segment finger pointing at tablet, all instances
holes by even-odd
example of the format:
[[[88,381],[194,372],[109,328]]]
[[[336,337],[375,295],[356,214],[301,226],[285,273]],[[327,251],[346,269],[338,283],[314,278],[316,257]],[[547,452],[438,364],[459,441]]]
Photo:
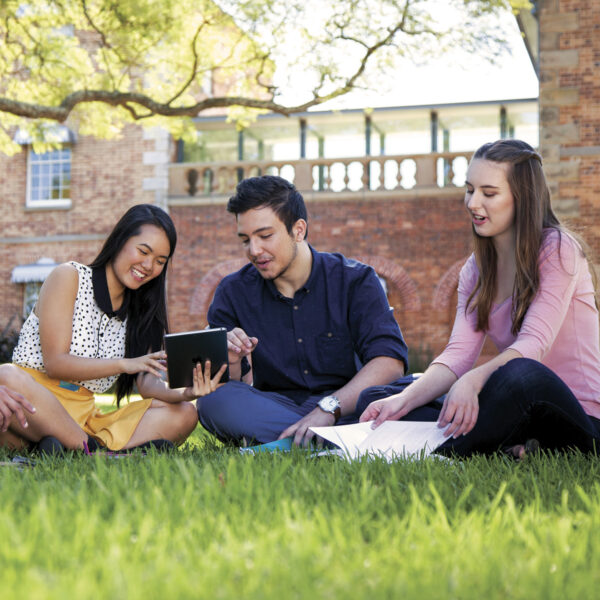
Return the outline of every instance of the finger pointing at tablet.
[[[258,339],[255,337],[249,337],[243,329],[239,328],[235,328],[227,333],[229,360],[230,363],[236,363],[240,361],[242,357],[249,355],[254,349],[258,343]]]

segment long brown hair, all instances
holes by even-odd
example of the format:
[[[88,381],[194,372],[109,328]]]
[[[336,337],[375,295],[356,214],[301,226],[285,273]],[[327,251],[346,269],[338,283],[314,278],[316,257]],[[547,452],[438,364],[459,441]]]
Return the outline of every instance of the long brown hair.
[[[519,140],[505,139],[482,145],[474,154],[472,160],[481,159],[508,164],[507,179],[514,201],[515,215],[514,220],[516,239],[515,253],[516,265],[516,273],[512,296],[512,334],[516,335],[520,329],[525,315],[539,288],[539,277],[538,258],[545,233],[550,229],[564,231],[559,220],[551,209],[550,194],[542,168],[542,158],[529,144]],[[497,255],[492,238],[477,235],[473,227],[474,251],[479,271],[479,275],[476,285],[467,302],[467,307],[477,311],[477,330],[486,330],[497,284]]]

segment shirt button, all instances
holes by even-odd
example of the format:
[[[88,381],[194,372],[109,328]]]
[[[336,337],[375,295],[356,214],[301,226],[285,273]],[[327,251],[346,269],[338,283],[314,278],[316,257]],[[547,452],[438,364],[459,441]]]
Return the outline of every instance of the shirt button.
[[[332,337],[333,334],[330,332],[328,332],[327,335],[328,337]]]
[[[302,338],[298,338],[298,343],[302,343],[303,342]]]
[[[298,310],[299,306],[298,308],[298,305],[294,305],[294,310]]]
[[[310,372],[308,370],[304,370],[304,374],[308,374]]]

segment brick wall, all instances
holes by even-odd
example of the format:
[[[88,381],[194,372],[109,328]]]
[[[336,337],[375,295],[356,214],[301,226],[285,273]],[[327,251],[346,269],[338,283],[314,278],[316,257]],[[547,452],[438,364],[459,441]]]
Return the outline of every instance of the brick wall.
[[[22,315],[23,285],[9,282],[12,270],[17,265],[34,262],[43,257],[49,257],[60,263],[71,259],[83,262],[90,262],[99,250],[101,242],[110,231],[119,217],[129,206],[141,202],[155,202],[156,192],[150,183],[155,175],[155,166],[144,164],[144,155],[155,150],[157,141],[151,137],[147,140],[140,128],[130,127],[124,131],[120,139],[108,141],[81,136],[72,147],[72,183],[71,187],[72,207],[68,210],[29,210],[25,209],[26,195],[27,151],[0,160],[0,184],[2,191],[2,216],[0,234],[0,332],[12,317]]]
[[[470,233],[461,190],[450,193],[408,199],[308,201],[309,221],[309,241],[317,250],[336,251],[371,264],[386,281],[391,306],[405,336],[411,345],[438,352],[447,341],[454,314],[456,285],[460,266],[469,253]],[[235,218],[227,212],[224,204],[171,207],[171,213],[178,231],[179,239],[169,282],[169,309],[172,329],[176,331],[204,327],[206,323],[206,310],[218,281],[227,273],[237,269],[245,262],[240,244],[236,237]]]
[[[596,0],[543,0],[538,3],[540,31],[540,143],[547,175],[551,183],[554,205],[558,212],[580,231],[592,248],[596,262],[600,261],[600,220],[597,215],[600,195],[600,68],[600,3]]]

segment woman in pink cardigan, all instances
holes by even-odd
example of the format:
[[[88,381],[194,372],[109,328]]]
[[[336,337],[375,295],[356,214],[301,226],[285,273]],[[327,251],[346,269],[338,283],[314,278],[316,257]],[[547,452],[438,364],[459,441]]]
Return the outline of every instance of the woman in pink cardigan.
[[[458,307],[449,344],[420,378],[397,394],[391,387],[366,390],[359,401],[365,408],[360,421],[374,420],[374,428],[387,419],[436,420],[449,438],[437,451],[462,455],[494,452],[502,447],[518,459],[537,447],[552,449],[574,447],[590,452],[600,440],[600,369],[599,320],[594,283],[582,245],[561,224],[553,212],[540,156],[527,143],[516,140],[502,140],[482,146],[474,155],[467,172],[465,203],[472,224],[475,250],[461,270],[458,289]],[[487,335],[498,347],[498,355],[480,366],[474,367]]]

